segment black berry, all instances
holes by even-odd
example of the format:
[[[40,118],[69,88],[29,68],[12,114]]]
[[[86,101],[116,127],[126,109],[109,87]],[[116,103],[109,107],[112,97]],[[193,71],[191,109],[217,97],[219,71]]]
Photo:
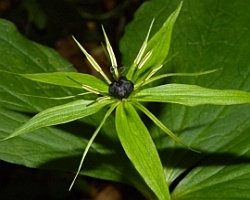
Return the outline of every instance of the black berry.
[[[120,99],[127,98],[132,92],[134,88],[134,84],[130,81],[124,76],[120,76],[119,79],[113,82],[109,85],[109,91],[110,95],[114,96],[116,98]]]

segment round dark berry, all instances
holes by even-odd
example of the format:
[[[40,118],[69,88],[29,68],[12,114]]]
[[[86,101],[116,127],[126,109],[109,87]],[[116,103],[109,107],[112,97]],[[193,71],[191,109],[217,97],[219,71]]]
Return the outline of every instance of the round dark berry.
[[[116,98],[120,99],[127,98],[132,92],[134,88],[134,84],[124,76],[122,76],[118,78],[119,79],[113,82],[109,85],[109,91],[110,95],[114,96]]]

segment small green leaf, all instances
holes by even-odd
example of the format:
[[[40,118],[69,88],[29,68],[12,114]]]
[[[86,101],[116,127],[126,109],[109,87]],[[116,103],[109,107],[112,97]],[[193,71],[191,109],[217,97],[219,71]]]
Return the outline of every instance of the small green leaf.
[[[134,95],[138,101],[151,102],[159,102],[176,103],[185,105],[190,106],[196,106],[205,104],[226,105],[239,104],[250,103],[250,93],[248,92],[236,90],[227,90],[209,89],[194,85],[178,84],[165,84],[167,85],[156,86],[158,87],[148,88],[143,90]]]
[[[96,101],[90,100],[77,100],[66,104],[54,107],[47,109],[39,113],[32,118],[28,121],[22,126],[17,129],[10,135],[2,140],[6,140],[20,135],[29,132],[33,131],[40,128],[59,124],[65,123],[79,119],[88,116],[97,112],[102,108],[112,103],[113,102],[109,100],[107,101],[102,101],[94,103]]]
[[[152,51],[152,55],[150,57],[144,64],[139,71],[138,69],[136,75],[136,78],[139,78],[138,79],[137,83],[147,77],[148,73],[162,65],[165,61],[169,50],[172,31],[175,22],[178,16],[182,6],[182,2],[181,2],[178,7],[169,17],[165,22],[160,30],[150,39],[146,48],[144,56],[146,57],[148,52]]]
[[[28,74],[19,74],[22,76],[26,78],[34,81],[46,83],[63,86],[85,89],[89,91],[92,90],[103,94],[108,93],[108,85],[101,80],[91,75],[78,73],[74,72],[54,72],[52,73],[48,73]]]
[[[124,102],[117,106],[116,115],[116,127],[120,141],[127,155],[134,165],[137,170],[143,178],[147,184],[152,190],[159,199],[170,200],[170,197],[162,166],[159,156],[153,141],[147,129],[134,108],[129,102]]]

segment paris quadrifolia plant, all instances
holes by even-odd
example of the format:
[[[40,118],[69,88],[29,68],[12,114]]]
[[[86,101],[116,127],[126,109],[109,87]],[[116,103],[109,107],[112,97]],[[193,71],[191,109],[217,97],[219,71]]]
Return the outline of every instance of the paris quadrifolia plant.
[[[157,197],[157,199],[170,199],[169,191],[164,174],[163,168],[157,150],[148,130],[136,111],[139,110],[152,120],[160,129],[177,142],[185,146],[190,149],[195,149],[195,147],[190,147],[185,144],[155,116],[146,108],[143,102],[156,102],[181,104],[187,106],[195,106],[207,104],[224,105],[250,103],[250,93],[244,91],[232,90],[209,89],[194,85],[172,83],[151,87],[149,83],[172,76],[195,76],[208,74],[216,71],[218,69],[194,73],[174,73],[155,75],[164,65],[167,61],[167,57],[169,49],[172,29],[181,9],[182,2],[178,7],[169,17],[155,35],[150,38],[150,32],[154,22],[153,19],[143,43],[134,61],[128,69],[126,75],[121,76],[118,69],[116,58],[104,29],[103,30],[107,50],[111,64],[110,71],[114,77],[111,81],[94,59],[81,45],[73,36],[73,39],[85,55],[87,59],[95,70],[101,75],[103,79],[99,79],[89,74],[82,74],[74,72],[61,72],[30,74],[20,74],[21,76],[31,80],[46,83],[83,89],[82,98],[68,103],[47,109],[37,114],[5,139],[6,140],[43,127],[55,125],[70,122],[96,113],[102,109],[107,109],[105,116],[90,139],[84,151],[76,174],[69,189],[71,189],[82,168],[84,160],[95,138],[105,122],[110,115],[115,111],[115,125],[118,136],[122,146],[126,154],[138,172]],[[84,95],[91,93],[95,94],[96,98],[91,100],[84,99]]]

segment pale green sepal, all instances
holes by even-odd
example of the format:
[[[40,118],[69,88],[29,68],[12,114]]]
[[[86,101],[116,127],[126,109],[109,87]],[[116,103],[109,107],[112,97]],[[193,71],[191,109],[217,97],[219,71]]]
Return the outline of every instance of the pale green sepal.
[[[73,72],[54,72],[50,73],[46,73],[28,74],[20,74],[20,77],[21,76],[34,81],[40,82],[57,85],[76,88],[83,89],[84,89],[91,92],[101,94],[108,94],[108,85],[100,79],[99,79],[92,75]]]
[[[77,100],[72,102],[58,106],[53,107],[45,110],[39,113],[29,120],[23,125],[14,131],[12,134],[5,138],[0,141],[2,141],[18,136],[19,136],[25,133],[33,131],[40,128],[55,125],[69,122],[88,116],[97,112],[104,107],[114,102],[110,100],[109,100],[97,102],[93,100]]]
[[[135,88],[138,88],[138,86],[143,86],[150,83],[154,82],[154,81],[169,77],[178,76],[197,76],[204,75],[216,72],[216,71],[221,70],[221,68],[219,69],[215,69],[201,72],[187,73],[172,73],[164,74],[153,77],[152,77],[156,72],[162,68],[162,66],[160,66],[154,70],[152,70],[152,71],[145,80],[144,80],[139,84],[135,85]]]
[[[126,154],[133,164],[134,166],[146,183],[156,195],[158,199],[170,200],[170,196],[167,184],[165,178],[163,169],[157,150],[153,141],[147,129],[134,108],[130,102],[123,101],[120,105],[117,106],[116,113],[116,129],[121,143]]]
[[[143,58],[139,64],[138,67],[138,71],[137,72],[141,71],[140,70],[148,60],[151,56],[153,52],[153,49],[148,52],[147,53]]]
[[[102,28],[105,40],[106,46],[109,56],[111,62],[111,66],[113,67],[111,67],[114,78],[116,81],[119,77],[119,73],[118,71],[116,58],[111,45],[105,31],[104,27],[102,25]]]
[[[78,176],[80,172],[85,158],[93,142],[106,120],[112,112],[117,106],[120,102],[116,102],[118,103],[112,105],[107,112],[104,117],[100,124],[88,142],[88,143],[83,153],[78,169],[76,174],[69,188],[69,192],[71,190],[74,184],[76,179]]]
[[[153,50],[153,52],[149,59],[145,62],[141,69],[138,73],[136,73],[135,79],[137,79],[136,83],[138,83],[142,81],[153,69],[158,67],[163,64],[164,64],[167,57],[170,45],[171,36],[173,27],[176,20],[178,16],[182,6],[182,2],[181,2],[178,7],[169,17],[163,25],[161,29],[150,39],[148,43],[145,51],[146,53],[152,50]]]
[[[99,65],[95,60],[82,46],[75,38],[76,37],[72,36],[73,39],[84,54],[85,55],[87,59],[96,71],[100,73],[109,85],[112,82],[109,79],[103,71]]]
[[[142,87],[142,86],[147,84],[147,81],[150,81],[152,76],[158,71],[162,68],[162,65],[158,67],[153,69],[147,76],[145,79],[145,80],[142,81],[138,84],[137,84],[134,86],[135,90],[140,87]]]
[[[141,61],[142,57],[144,54],[148,41],[149,37],[153,24],[155,20],[156,19],[153,19],[150,25],[148,32],[144,41],[139,51],[139,52],[132,65],[129,69],[129,70],[126,76],[129,80],[132,80],[133,79],[133,75],[138,66]],[[148,54],[147,52],[146,54]]]
[[[150,102],[160,102],[173,103],[182,104],[188,106],[196,106],[206,104],[222,105],[226,105],[241,104],[250,103],[250,93],[248,92],[236,90],[224,90],[204,88],[196,85],[176,84],[168,84],[150,88],[144,89],[134,95],[133,98],[135,98],[139,101]]]
[[[177,142],[181,144],[187,148],[193,151],[198,152],[198,151],[191,148],[183,142],[182,142],[180,138],[178,137],[170,130],[159,120],[151,113],[148,109],[138,102],[134,101],[132,101],[133,105],[134,105],[145,114],[162,130],[167,134],[173,139]]]

